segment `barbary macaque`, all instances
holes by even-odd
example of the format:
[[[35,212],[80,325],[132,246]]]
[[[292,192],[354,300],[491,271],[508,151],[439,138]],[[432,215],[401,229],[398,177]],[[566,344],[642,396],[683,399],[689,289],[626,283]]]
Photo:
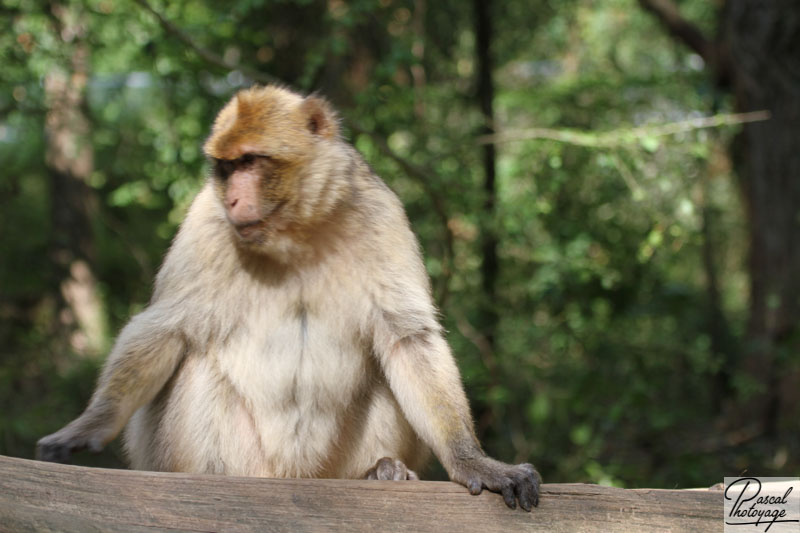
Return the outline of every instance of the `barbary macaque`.
[[[157,276],[151,304],[123,328],[105,365],[96,390],[83,414],[59,431],[38,441],[37,454],[43,460],[64,462],[78,449],[100,450],[125,427],[124,446],[133,469],[269,477],[416,479],[432,448],[451,478],[477,495],[485,488],[502,494],[507,506],[529,510],[538,503],[540,476],[531,464],[509,465],[486,456],[477,440],[460,376],[440,326],[418,244],[399,200],[339,133],[337,116],[326,100],[313,96],[305,97],[275,85],[242,90],[220,111],[203,150],[214,167],[206,184],[194,200]]]

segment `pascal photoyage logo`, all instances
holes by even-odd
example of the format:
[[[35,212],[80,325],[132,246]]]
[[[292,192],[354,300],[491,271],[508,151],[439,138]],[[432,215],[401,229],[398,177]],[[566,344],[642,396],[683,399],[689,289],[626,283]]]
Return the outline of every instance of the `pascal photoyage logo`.
[[[800,478],[762,477],[724,477],[724,533],[745,533],[751,531],[778,533],[800,533]]]

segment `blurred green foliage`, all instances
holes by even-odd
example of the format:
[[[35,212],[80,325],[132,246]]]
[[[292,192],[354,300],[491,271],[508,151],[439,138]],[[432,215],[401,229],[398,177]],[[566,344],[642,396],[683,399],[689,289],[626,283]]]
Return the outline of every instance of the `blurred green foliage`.
[[[90,123],[94,165],[87,182],[99,201],[92,211],[93,267],[113,332],[147,302],[154,273],[187,206],[208,171],[200,149],[216,111],[238,88],[248,85],[247,69],[269,74],[305,91],[321,90],[342,109],[346,134],[404,201],[436,285],[446,278],[449,289],[441,311],[467,387],[482,440],[490,453],[508,461],[532,460],[548,481],[587,481],[626,486],[680,487],[709,485],[754,463],[766,474],[774,464],[754,450],[715,446],[712,421],[719,412],[717,384],[723,360],[711,347],[704,245],[711,246],[725,312],[735,335],[742,334],[747,310],[743,211],[725,150],[735,129],[696,130],[668,137],[640,136],[612,146],[589,147],[540,138],[499,143],[497,212],[483,212],[479,109],[475,101],[475,42],[469,5],[458,1],[368,0],[235,0],[223,3],[200,0],[153,1],[152,6],[196,43],[241,70],[228,70],[202,57],[136,2],[63,0],[62,4],[84,25],[90,62],[85,111]],[[0,0],[0,409],[0,454],[31,457],[36,439],[76,417],[88,399],[102,357],[78,357],[54,335],[51,294],[59,288],[48,258],[52,197],[45,154],[48,105],[43,80],[52,70],[68,68],[76,40],[56,30],[49,4],[33,0]],[[632,0],[509,0],[495,5],[496,124],[505,133],[535,127],[602,132],[678,121],[730,108],[711,88],[700,59],[672,41]],[[497,300],[487,303],[481,290],[479,234],[488,226],[499,236],[500,269]],[[383,139],[396,154],[427,173],[424,185],[385,154],[373,136],[353,131],[349,121]],[[495,346],[483,346],[480,308],[491,304],[501,316]],[[702,27],[714,28],[712,1],[684,0],[681,8]],[[454,238],[452,267],[446,265],[445,231],[431,196],[441,197]],[[78,456],[84,464],[117,464],[114,451],[98,459]]]

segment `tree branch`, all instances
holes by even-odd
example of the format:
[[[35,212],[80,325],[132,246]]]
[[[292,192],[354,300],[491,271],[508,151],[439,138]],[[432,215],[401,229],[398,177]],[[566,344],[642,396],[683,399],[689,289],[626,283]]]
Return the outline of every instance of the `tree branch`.
[[[315,531],[349,531],[356,533],[368,531],[438,533],[444,531],[481,531],[486,533],[547,531],[557,533],[591,530],[646,533],[658,531],[719,531],[722,512],[722,491],[623,489],[585,484],[543,484],[541,505],[532,514],[506,509],[500,497],[487,491],[476,497],[455,483],[428,481],[391,482],[363,480],[325,479],[280,479],[101,469],[41,462],[0,456],[0,513],[3,530],[14,531]]]
[[[707,64],[714,64],[716,60],[715,45],[705,37],[699,28],[684,18],[680,13],[678,8],[672,0],[638,0],[640,5],[646,10],[654,14],[672,35],[683,42],[704,59]]]
[[[220,55],[199,45],[186,33],[167,19],[159,12],[152,8],[146,0],[133,0],[138,4],[154,16],[165,31],[174,36],[194,51],[200,58],[209,63],[227,70],[237,70],[247,77],[257,82],[265,84],[276,83],[280,83],[285,86],[286,84],[277,78],[266,73],[227,61]]]
[[[737,114],[718,114],[713,116],[696,118],[677,122],[658,125],[618,129],[605,132],[592,132],[569,129],[535,128],[520,130],[511,130],[491,135],[479,137],[478,142],[482,144],[538,139],[546,139],[591,148],[611,148],[629,144],[641,142],[645,139],[668,136],[700,129],[734,125],[738,124],[768,120],[771,116],[769,112],[764,110]]]

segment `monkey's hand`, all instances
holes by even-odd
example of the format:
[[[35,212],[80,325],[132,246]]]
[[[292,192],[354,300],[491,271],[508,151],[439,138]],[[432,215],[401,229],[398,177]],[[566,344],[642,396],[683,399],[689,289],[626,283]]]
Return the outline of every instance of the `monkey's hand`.
[[[73,453],[84,450],[88,450],[94,453],[101,452],[107,439],[105,435],[109,432],[96,428],[86,427],[79,418],[60,430],[39,440],[36,449],[36,459],[44,461],[62,463],[67,463]]]
[[[415,472],[407,468],[405,464],[399,460],[385,457],[378,460],[375,465],[365,474],[365,479],[378,480],[420,480]]]
[[[481,456],[461,463],[450,476],[453,480],[466,486],[472,495],[479,495],[484,488],[502,494],[504,500],[508,507],[515,509],[517,499],[521,507],[526,511],[530,511],[532,507],[538,506],[541,477],[531,464],[510,465],[485,456]]]

